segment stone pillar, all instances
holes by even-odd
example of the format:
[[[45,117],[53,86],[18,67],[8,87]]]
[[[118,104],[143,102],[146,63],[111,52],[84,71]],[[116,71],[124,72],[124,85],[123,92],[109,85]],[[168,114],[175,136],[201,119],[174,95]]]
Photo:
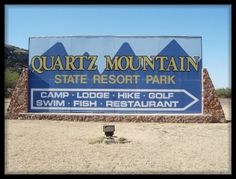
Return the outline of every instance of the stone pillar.
[[[204,114],[208,114],[212,115],[212,122],[226,122],[225,116],[221,105],[219,100],[216,94],[215,88],[209,75],[207,69],[204,68],[203,71],[203,106],[204,104],[203,112]]]
[[[24,113],[28,112],[28,69],[24,68],[26,69],[23,69],[21,74],[18,80],[15,88],[12,94],[9,106],[7,110],[7,114],[6,114],[5,118],[13,119],[17,119],[19,113]]]

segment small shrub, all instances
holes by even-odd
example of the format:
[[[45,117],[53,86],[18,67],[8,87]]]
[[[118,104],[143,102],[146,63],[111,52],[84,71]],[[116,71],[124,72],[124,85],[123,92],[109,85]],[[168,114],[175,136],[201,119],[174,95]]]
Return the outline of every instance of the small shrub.
[[[19,73],[15,71],[9,70],[7,69],[5,72],[5,88],[15,88],[15,86],[19,78]]]
[[[89,144],[91,144],[102,143],[104,141],[105,137],[97,137],[99,138],[91,139],[89,140]]]
[[[5,78],[4,85],[5,97],[10,97],[11,93],[11,90],[9,89],[14,89],[16,84],[18,80],[20,75],[19,74],[18,72],[12,70],[6,69],[5,72]]]
[[[131,142],[127,139],[123,137],[119,137],[121,138],[118,138],[118,143],[128,143]]]
[[[231,89],[229,88],[219,88],[221,89],[217,89],[216,92],[217,96],[221,98],[230,98],[231,96]]]

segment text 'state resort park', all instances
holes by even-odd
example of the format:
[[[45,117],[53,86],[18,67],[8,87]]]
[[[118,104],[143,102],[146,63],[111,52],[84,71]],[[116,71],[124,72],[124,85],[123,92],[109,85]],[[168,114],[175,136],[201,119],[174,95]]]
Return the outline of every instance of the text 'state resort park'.
[[[71,37],[33,37],[29,39],[28,103],[28,112],[71,113],[110,113],[133,114],[137,113],[142,114],[152,113],[169,114],[203,114],[202,97],[202,41],[201,37],[154,37],[110,36],[79,36]]]

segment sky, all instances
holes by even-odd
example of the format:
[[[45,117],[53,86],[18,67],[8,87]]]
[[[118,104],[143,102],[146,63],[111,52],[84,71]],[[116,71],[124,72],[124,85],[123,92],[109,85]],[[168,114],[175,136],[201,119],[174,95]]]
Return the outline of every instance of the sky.
[[[59,36],[104,35],[119,35],[142,36],[202,36],[202,50],[203,68],[207,68],[215,88],[222,88],[231,87],[231,5],[112,5],[23,5],[5,5],[5,44],[13,45],[21,48],[28,49],[28,45],[29,37],[48,36]]]

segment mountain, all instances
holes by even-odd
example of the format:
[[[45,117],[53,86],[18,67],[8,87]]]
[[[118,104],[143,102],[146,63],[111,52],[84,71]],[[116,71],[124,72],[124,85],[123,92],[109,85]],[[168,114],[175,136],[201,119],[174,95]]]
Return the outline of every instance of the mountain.
[[[57,54],[58,55],[63,56],[67,55],[67,54],[66,50],[64,46],[61,42],[58,42],[56,43],[45,52],[41,55],[48,56]]]
[[[135,69],[138,65],[138,62],[137,57],[135,53],[128,42],[124,42],[121,46],[116,53],[113,58],[116,56],[132,56],[134,57],[133,64],[133,65]],[[106,70],[102,73],[105,74],[114,74],[116,75],[121,74],[125,75],[126,74],[133,74],[137,73],[137,71],[133,71],[129,69],[122,71],[121,70],[117,71],[113,70]],[[125,60],[122,60],[121,65],[123,67],[127,66],[126,65],[126,64]]]
[[[116,56],[120,55],[118,56],[130,55],[135,56],[135,54],[133,50],[128,42],[124,42],[121,46],[117,52],[115,56],[118,55]]]
[[[95,74],[99,74],[98,67],[96,70],[90,71],[85,71],[88,76],[89,79],[91,79],[94,73]],[[86,59],[83,63],[85,69],[87,69],[89,66],[91,61],[87,60]],[[91,55],[87,52],[86,52],[82,55],[84,56],[88,56]],[[79,72],[82,73],[83,73],[83,71]],[[97,64],[94,65],[97,66]]]
[[[157,55],[161,56],[165,56],[167,53],[169,57],[173,57],[177,59],[178,59],[179,56],[190,56],[187,53],[176,40],[173,40]],[[197,78],[195,73],[189,73],[188,71],[180,72],[168,72],[169,75],[175,74],[177,80],[179,79],[180,81],[184,79],[187,80],[191,80],[200,79],[201,74],[201,70],[199,70],[198,75],[198,77]],[[176,60],[176,64],[177,66],[181,66],[180,64],[180,60]],[[202,67],[202,63],[200,60],[199,65],[199,69],[203,68]],[[185,61],[184,64],[185,67],[187,67],[189,62]]]
[[[188,55],[185,51],[178,43],[176,40],[172,40],[158,55],[160,55],[160,56],[168,54],[170,56],[176,56],[174,57],[183,56],[188,56]]]
[[[38,88],[42,87],[47,88],[49,87],[51,82],[50,81],[51,76],[53,76],[59,72],[59,70],[51,71],[44,71],[46,72],[39,74],[32,71],[34,70],[29,70],[29,77],[30,75],[29,82],[30,82],[29,84],[30,88]],[[57,42],[42,54],[40,55],[45,56],[58,55],[63,57],[64,58],[63,56],[66,56],[67,54],[66,50],[63,44],[59,42]],[[52,66],[52,62],[49,57],[48,61],[47,59],[46,61],[46,65],[47,67],[51,67]],[[67,73],[64,71],[60,71],[60,75],[61,74]],[[65,65],[65,60],[62,60],[62,64]],[[32,68],[30,64],[30,69]],[[34,63],[37,64],[39,63]]]
[[[17,47],[11,45],[5,44],[5,52],[4,56],[5,62],[5,68],[12,69],[10,70],[15,70],[19,72],[21,71],[23,67],[27,67],[28,65],[28,50]]]

